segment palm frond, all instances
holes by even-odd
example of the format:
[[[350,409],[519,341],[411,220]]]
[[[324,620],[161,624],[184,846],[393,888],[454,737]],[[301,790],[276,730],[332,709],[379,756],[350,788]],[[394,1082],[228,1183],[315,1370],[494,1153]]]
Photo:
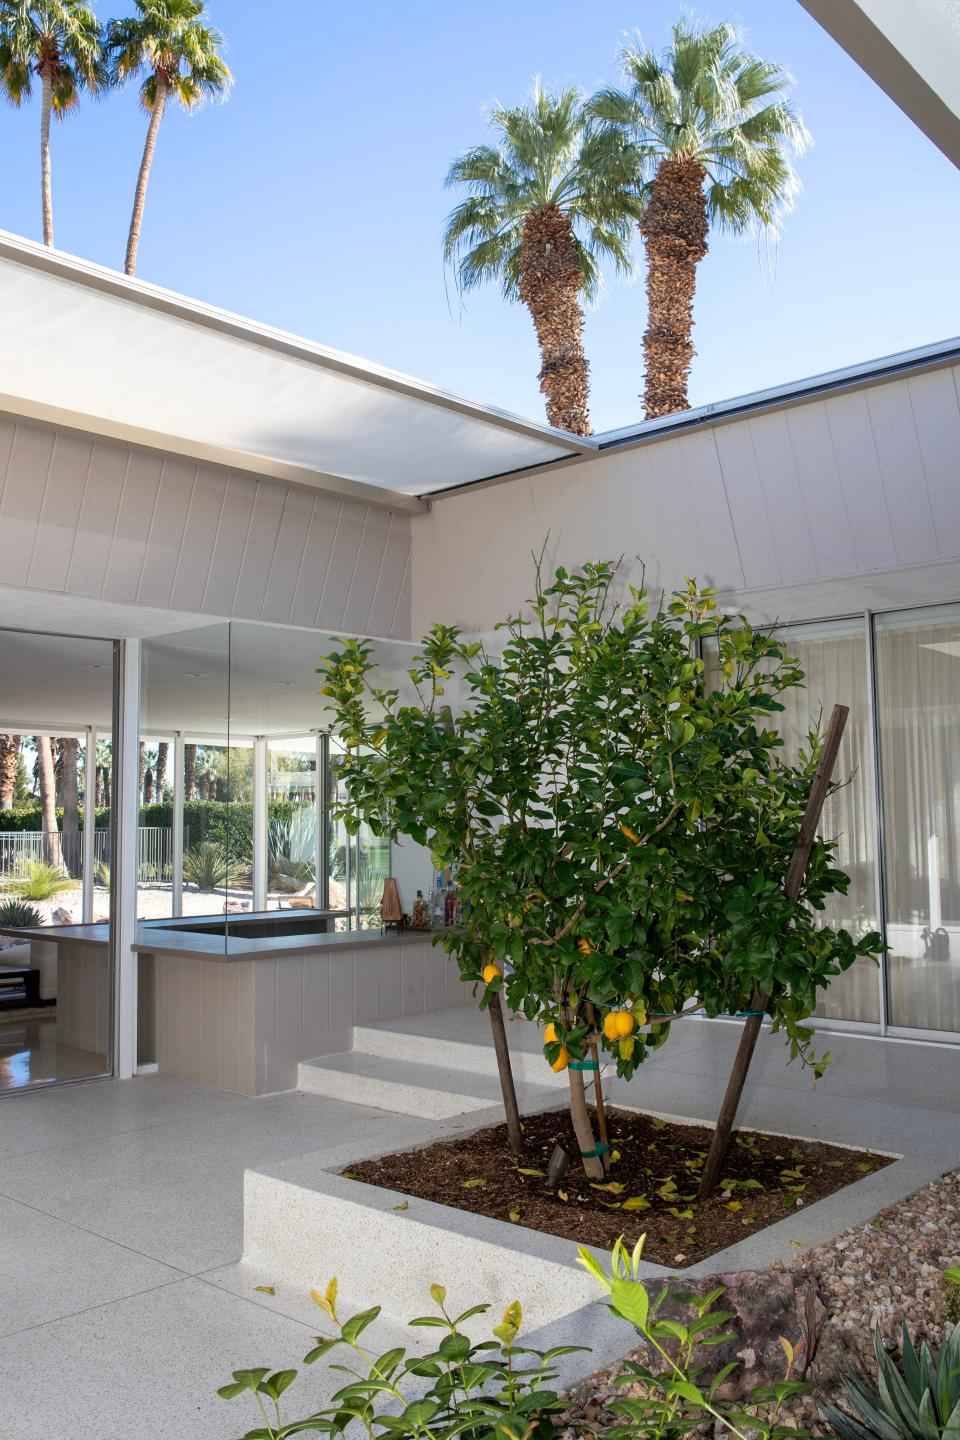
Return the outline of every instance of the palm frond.
[[[642,210],[642,151],[622,129],[589,110],[583,93],[571,86],[552,92],[536,81],[529,102],[512,107],[493,105],[487,115],[497,143],[475,146],[454,160],[446,176],[446,186],[470,192],[449,214],[443,234],[444,258],[455,265],[459,286],[465,290],[494,279],[509,298],[517,298],[524,218],[539,209],[558,208],[568,217],[577,243],[585,297],[590,298],[599,289],[601,260],[611,260],[617,269],[626,272],[631,266],[634,225]]]
[[[137,13],[129,18],[111,21],[107,27],[105,43],[114,82],[119,84],[134,76],[144,75],[140,88],[141,105],[149,111],[154,107],[160,85],[190,111],[206,100],[225,98],[232,84],[232,74],[221,54],[225,41],[220,32],[208,24],[205,17],[205,0],[134,0]]]
[[[592,115],[620,129],[637,145],[643,172],[648,179],[663,160],[697,160],[708,173],[708,202],[711,218],[723,228],[739,232],[756,224],[772,228],[790,208],[799,187],[792,160],[803,152],[810,140],[800,115],[789,100],[790,76],[779,66],[761,59],[745,48],[742,34],[730,23],[701,29],[686,19],[673,25],[670,43],[659,53],[644,47],[639,39],[629,42],[620,53],[626,88],[603,88],[588,104]]]

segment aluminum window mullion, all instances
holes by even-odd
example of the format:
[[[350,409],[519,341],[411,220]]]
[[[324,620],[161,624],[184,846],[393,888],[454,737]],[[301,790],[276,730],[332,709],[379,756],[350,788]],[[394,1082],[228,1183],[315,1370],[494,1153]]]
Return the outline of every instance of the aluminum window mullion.
[[[874,822],[875,865],[874,869],[877,927],[885,944],[887,939],[885,818],[883,799],[879,723],[879,703],[876,658],[875,612],[865,611],[864,615],[867,673],[868,732],[872,772],[871,798]],[[885,952],[880,958],[878,970],[879,1002],[879,1034],[886,1037],[889,1027],[889,957]]]

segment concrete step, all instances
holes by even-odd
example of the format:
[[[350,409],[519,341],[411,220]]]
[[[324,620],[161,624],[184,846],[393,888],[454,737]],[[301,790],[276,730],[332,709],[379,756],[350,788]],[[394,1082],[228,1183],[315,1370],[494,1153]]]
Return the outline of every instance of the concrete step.
[[[479,1013],[453,1011],[436,1017],[416,1017],[420,1023],[397,1021],[355,1026],[353,1041],[353,1052],[398,1062],[421,1063],[428,1060],[431,1065],[451,1072],[497,1078],[497,1065],[487,1016]],[[523,1020],[509,1020],[505,1026],[515,1082],[544,1088],[567,1087],[566,1075],[553,1073],[544,1058],[540,1033],[537,1027]]]
[[[299,1063],[298,1089],[303,1092],[425,1118],[446,1118],[490,1108],[502,1102],[495,1068],[492,1074],[455,1065],[423,1064],[419,1060],[356,1049]],[[552,1088],[517,1082],[518,1102],[522,1108],[532,1108],[555,1097]]]

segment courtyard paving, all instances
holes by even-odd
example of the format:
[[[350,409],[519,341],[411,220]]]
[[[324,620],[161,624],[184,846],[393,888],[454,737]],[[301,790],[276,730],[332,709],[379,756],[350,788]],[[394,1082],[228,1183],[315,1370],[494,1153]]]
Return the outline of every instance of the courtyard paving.
[[[314,1095],[289,1094],[250,1099],[155,1075],[124,1082],[103,1081],[5,1098],[0,1106],[0,1431],[29,1440],[226,1440],[241,1433],[254,1419],[213,1393],[236,1365],[298,1365],[315,1330],[302,1296],[243,1294],[223,1272],[240,1260],[243,1171],[355,1150],[357,1155],[414,1143],[434,1133],[437,1122]],[[786,1066],[780,1041],[763,1036],[741,1116],[754,1126],[894,1151],[908,1158],[918,1183],[960,1163],[960,1049],[830,1035],[821,1039],[834,1053],[833,1065],[815,1090],[799,1068]],[[645,1067],[630,1102],[703,1120],[713,1118],[739,1026],[692,1021]],[[487,1038],[473,1011],[406,1020],[388,1027],[425,1041],[432,1036],[484,1046]],[[305,1382],[303,1400],[321,1402],[326,1388],[319,1366]],[[518,1025],[512,1036],[517,1049],[529,1049],[537,1038]],[[330,1269],[337,1270],[337,1236],[329,1236]]]

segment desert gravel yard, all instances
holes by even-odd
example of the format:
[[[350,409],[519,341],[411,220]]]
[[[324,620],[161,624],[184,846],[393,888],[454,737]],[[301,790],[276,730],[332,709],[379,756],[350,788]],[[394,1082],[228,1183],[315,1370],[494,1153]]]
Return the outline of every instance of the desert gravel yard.
[[[872,1331],[879,1326],[889,1349],[899,1358],[899,1330],[904,1321],[915,1339],[938,1343],[945,1326],[960,1320],[955,1294],[948,1319],[950,1289],[943,1279],[944,1268],[960,1265],[960,1169],[947,1173],[880,1213],[873,1221],[848,1230],[826,1245],[800,1252],[788,1272],[775,1267],[768,1278],[771,1290],[808,1280],[815,1287],[826,1314],[808,1379],[810,1390],[785,1418],[797,1425],[828,1433],[817,1408],[824,1399],[843,1404],[841,1375],[848,1366],[873,1374]],[[607,1401],[626,1392],[615,1389],[611,1381],[621,1368],[616,1364],[586,1379],[570,1393],[570,1405],[558,1422],[565,1440],[615,1424],[617,1419],[607,1408]],[[743,1357],[749,1364],[758,1338],[744,1332]],[[639,1349],[634,1357],[649,1364],[649,1356]],[[683,1278],[673,1282],[675,1288],[683,1289]]]

